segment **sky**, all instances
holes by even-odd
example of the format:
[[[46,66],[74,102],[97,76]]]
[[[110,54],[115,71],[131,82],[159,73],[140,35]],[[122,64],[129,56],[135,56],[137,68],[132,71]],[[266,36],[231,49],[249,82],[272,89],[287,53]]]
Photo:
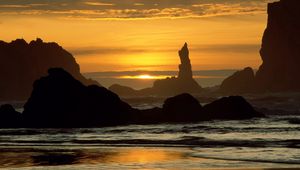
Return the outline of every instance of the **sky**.
[[[0,36],[2,40],[9,42],[17,38],[23,38],[29,42],[38,37],[47,42],[56,42],[72,53],[81,67],[81,72],[152,70],[177,70],[179,62],[178,51],[185,42],[189,44],[190,56],[194,70],[241,69],[248,66],[258,68],[261,63],[259,52],[263,32],[266,26],[267,17],[266,12],[268,2],[272,2],[275,0],[0,0]]]

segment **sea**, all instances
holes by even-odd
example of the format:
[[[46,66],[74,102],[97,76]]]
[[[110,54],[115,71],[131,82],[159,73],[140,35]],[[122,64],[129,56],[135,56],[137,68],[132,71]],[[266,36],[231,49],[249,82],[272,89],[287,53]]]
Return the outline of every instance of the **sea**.
[[[267,169],[300,168],[300,114],[270,115],[264,118],[258,118],[247,120],[221,121],[222,120],[209,121],[187,124],[169,124],[135,125],[95,128],[47,129],[40,128],[34,129],[30,128],[14,129],[0,129],[0,169],[99,169],[115,169],[119,170],[140,169],[158,170],[163,169]],[[134,106],[139,109],[151,107],[162,103],[158,102],[155,104],[147,105],[147,103],[140,103]]]

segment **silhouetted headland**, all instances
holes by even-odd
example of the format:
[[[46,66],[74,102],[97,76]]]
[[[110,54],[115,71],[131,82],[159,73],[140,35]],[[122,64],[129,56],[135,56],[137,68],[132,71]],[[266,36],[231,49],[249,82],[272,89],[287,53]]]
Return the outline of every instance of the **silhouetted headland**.
[[[0,42],[0,101],[15,100],[24,100],[28,99],[32,90],[32,85],[34,81],[42,76],[46,76],[48,68],[56,67],[60,67],[65,69],[77,79],[83,83],[87,85],[94,84],[99,84],[95,81],[89,80],[81,75],[79,66],[76,62],[73,56],[56,43],[45,43],[39,38],[29,43],[22,39],[18,39],[9,43],[1,41]]]
[[[220,90],[218,90],[222,93],[239,94],[250,92],[251,92],[254,87],[254,85],[255,75],[253,69],[249,67],[248,67],[244,69],[236,72],[232,75],[223,80],[222,85],[221,83]]]
[[[250,70],[249,69],[236,73],[223,81],[221,88],[221,92],[229,94],[236,94],[254,92],[258,93],[267,92],[291,92],[300,91],[300,75],[299,77],[300,69],[300,28],[300,0],[281,0],[278,2],[268,3],[268,20],[267,27],[264,32],[260,53],[263,62],[256,74],[254,80]]]
[[[74,78],[71,74],[61,68],[53,68],[48,70],[48,75],[35,81],[32,93],[24,107],[24,112],[20,114],[13,109],[10,105],[1,106],[0,113],[4,119],[0,120],[7,123],[0,126],[23,127],[91,127],[110,126],[126,124],[172,123],[185,122],[196,122],[205,120],[220,119],[245,119],[264,116],[255,111],[249,103],[241,97],[235,97],[223,98],[203,107],[199,103],[194,97],[186,93],[173,97],[167,99],[164,103],[163,108],[156,108],[145,110],[134,109],[128,104],[122,101],[119,96],[103,87],[95,85],[86,86],[82,83]]]
[[[201,86],[193,79],[192,68],[189,56],[189,52],[187,43],[184,44],[184,45],[178,53],[180,58],[181,63],[179,66],[179,72],[177,77],[169,77],[165,79],[157,80],[153,83],[153,87],[140,90],[135,90],[129,87],[118,85],[112,85],[109,89],[118,94],[124,96],[139,96],[152,95],[169,96],[176,95],[182,93],[190,93],[195,94],[199,93],[203,90]]]

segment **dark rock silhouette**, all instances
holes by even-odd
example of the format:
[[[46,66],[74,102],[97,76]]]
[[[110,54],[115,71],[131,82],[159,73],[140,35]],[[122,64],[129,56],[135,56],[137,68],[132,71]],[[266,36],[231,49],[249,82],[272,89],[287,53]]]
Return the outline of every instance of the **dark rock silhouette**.
[[[22,126],[21,122],[22,116],[21,118],[21,113],[18,112],[13,108],[14,107],[8,104],[6,104],[1,106],[0,107],[0,127],[20,127]]]
[[[177,95],[177,96],[166,99],[163,105],[163,111],[166,116],[170,118],[168,119],[174,122],[192,122],[196,120],[203,119],[204,119],[201,114],[201,111],[202,107],[198,101],[199,100],[195,99],[192,95],[185,93],[183,94]]]
[[[27,126],[40,127],[81,127],[100,126],[120,124],[125,123],[122,116],[134,111],[127,103],[121,101],[117,95],[103,87],[100,87],[96,85],[85,86],[79,81],[73,78],[72,75],[60,68],[56,68],[54,69],[49,69],[49,75],[41,78],[34,83],[34,88],[30,98],[28,100],[24,107],[23,116]]]
[[[110,86],[109,89],[110,90],[119,95],[122,96],[130,95],[131,96],[137,96],[139,93],[139,91],[134,89],[130,87],[124,86],[118,84],[114,84]]]
[[[211,103],[204,106],[203,109],[203,113],[209,115],[207,116],[211,119],[233,120],[238,119],[248,119],[256,117],[263,117],[264,115],[256,111],[243,97],[239,96],[231,96],[227,97],[224,97]]]
[[[46,75],[49,68],[56,67],[61,67],[71,73],[74,77],[82,82],[87,85],[93,84],[97,84],[97,82],[84,78],[80,73],[80,69],[73,56],[56,43],[45,43],[39,38],[29,43],[22,39],[18,39],[9,43],[4,42],[0,40],[0,100],[26,100],[29,96],[32,90],[32,86],[34,81],[42,76]]]
[[[300,91],[300,75],[299,77],[300,68],[300,0],[281,0],[278,2],[268,3],[268,20],[267,27],[264,32],[260,53],[263,62],[256,74],[254,79],[254,81],[249,69],[247,76],[245,70],[226,79],[222,84],[221,91],[232,94],[247,92],[256,92],[260,93],[267,92],[277,92]],[[243,85],[244,83],[240,84],[243,78],[243,82],[247,82],[252,85],[249,87]],[[244,77],[240,74],[245,74]]]
[[[133,108],[129,105],[121,100],[116,94],[103,87],[95,85],[86,86],[76,79],[70,74],[61,68],[53,68],[48,70],[48,75],[35,81],[34,88],[30,97],[24,107],[24,110],[22,114],[15,111],[11,105],[5,105],[0,108],[0,114],[2,119],[0,121],[0,127],[35,127],[67,128],[80,127],[93,127],[110,126],[130,124],[180,123],[198,122],[200,121],[218,119],[246,119],[260,116],[262,115],[255,111],[249,103],[241,97],[234,97],[224,98],[202,107],[198,101],[192,96],[186,93],[171,97],[165,100],[162,108],[155,108],[144,110],[138,110]]]
[[[243,97],[239,96],[235,96],[225,97],[215,101],[202,107],[199,103],[194,97],[189,94],[184,93],[167,99],[164,103],[163,108],[157,108],[142,110],[137,114],[132,116],[135,124],[144,124],[167,123],[187,123],[204,121],[213,120],[238,120],[249,119],[257,117],[265,117],[262,113],[257,112]]]
[[[249,67],[248,67],[243,70],[235,72],[234,74],[225,79],[222,83],[220,87],[220,92],[227,94],[238,94],[250,92],[252,91],[254,85],[254,81],[255,77],[253,69]]]
[[[256,87],[257,91],[269,91],[273,92],[286,91],[300,91],[300,77],[299,75],[300,69],[300,1],[299,0],[281,0],[281,1],[268,4],[268,22],[267,27],[264,33],[262,41],[262,46],[260,52],[263,62],[258,71],[255,78]]]
[[[153,83],[153,87],[140,90],[135,90],[129,87],[127,87],[119,85],[114,85],[110,87],[109,88],[109,89],[118,94],[122,96],[140,96],[151,95],[170,96],[179,94],[184,93],[190,93],[194,94],[202,92],[202,88],[193,78],[192,72],[192,68],[189,57],[189,52],[187,43],[185,43],[181,50],[178,52],[180,59],[181,63],[179,66],[179,72],[177,77],[169,77],[165,79],[157,80]],[[127,92],[125,91],[128,90]]]
[[[181,63],[179,66],[179,70],[178,77],[173,77],[161,80],[158,80],[154,82],[153,86],[153,90],[155,94],[168,95],[174,95],[182,93],[200,93],[202,90],[201,86],[193,79],[191,63],[190,64],[189,53],[187,43],[185,43],[181,50],[178,52],[180,59]]]
[[[179,70],[178,79],[187,80],[193,79],[192,70],[192,68],[189,57],[189,52],[188,47],[186,42],[180,51],[178,51],[178,53],[180,58],[181,64],[179,66]]]

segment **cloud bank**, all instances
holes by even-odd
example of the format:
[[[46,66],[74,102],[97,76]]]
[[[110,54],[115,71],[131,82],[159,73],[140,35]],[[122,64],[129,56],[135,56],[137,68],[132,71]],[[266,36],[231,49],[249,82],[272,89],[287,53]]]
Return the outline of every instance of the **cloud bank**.
[[[169,18],[175,18],[204,17],[226,15],[237,15],[250,14],[265,13],[267,4],[276,0],[25,0],[0,0],[0,14],[5,15],[29,15],[46,16],[66,18],[85,19],[95,20],[100,19],[134,19]]]
[[[152,49],[154,48],[149,49],[141,47],[70,47],[66,49],[72,51],[70,52],[76,56],[82,56],[100,54],[111,54],[138,53],[159,52],[161,53],[166,52],[176,52],[177,48]],[[259,50],[260,46],[259,44],[210,44],[206,45],[195,45],[189,50],[196,52],[214,53],[218,52],[225,53],[251,53],[256,52]]]

